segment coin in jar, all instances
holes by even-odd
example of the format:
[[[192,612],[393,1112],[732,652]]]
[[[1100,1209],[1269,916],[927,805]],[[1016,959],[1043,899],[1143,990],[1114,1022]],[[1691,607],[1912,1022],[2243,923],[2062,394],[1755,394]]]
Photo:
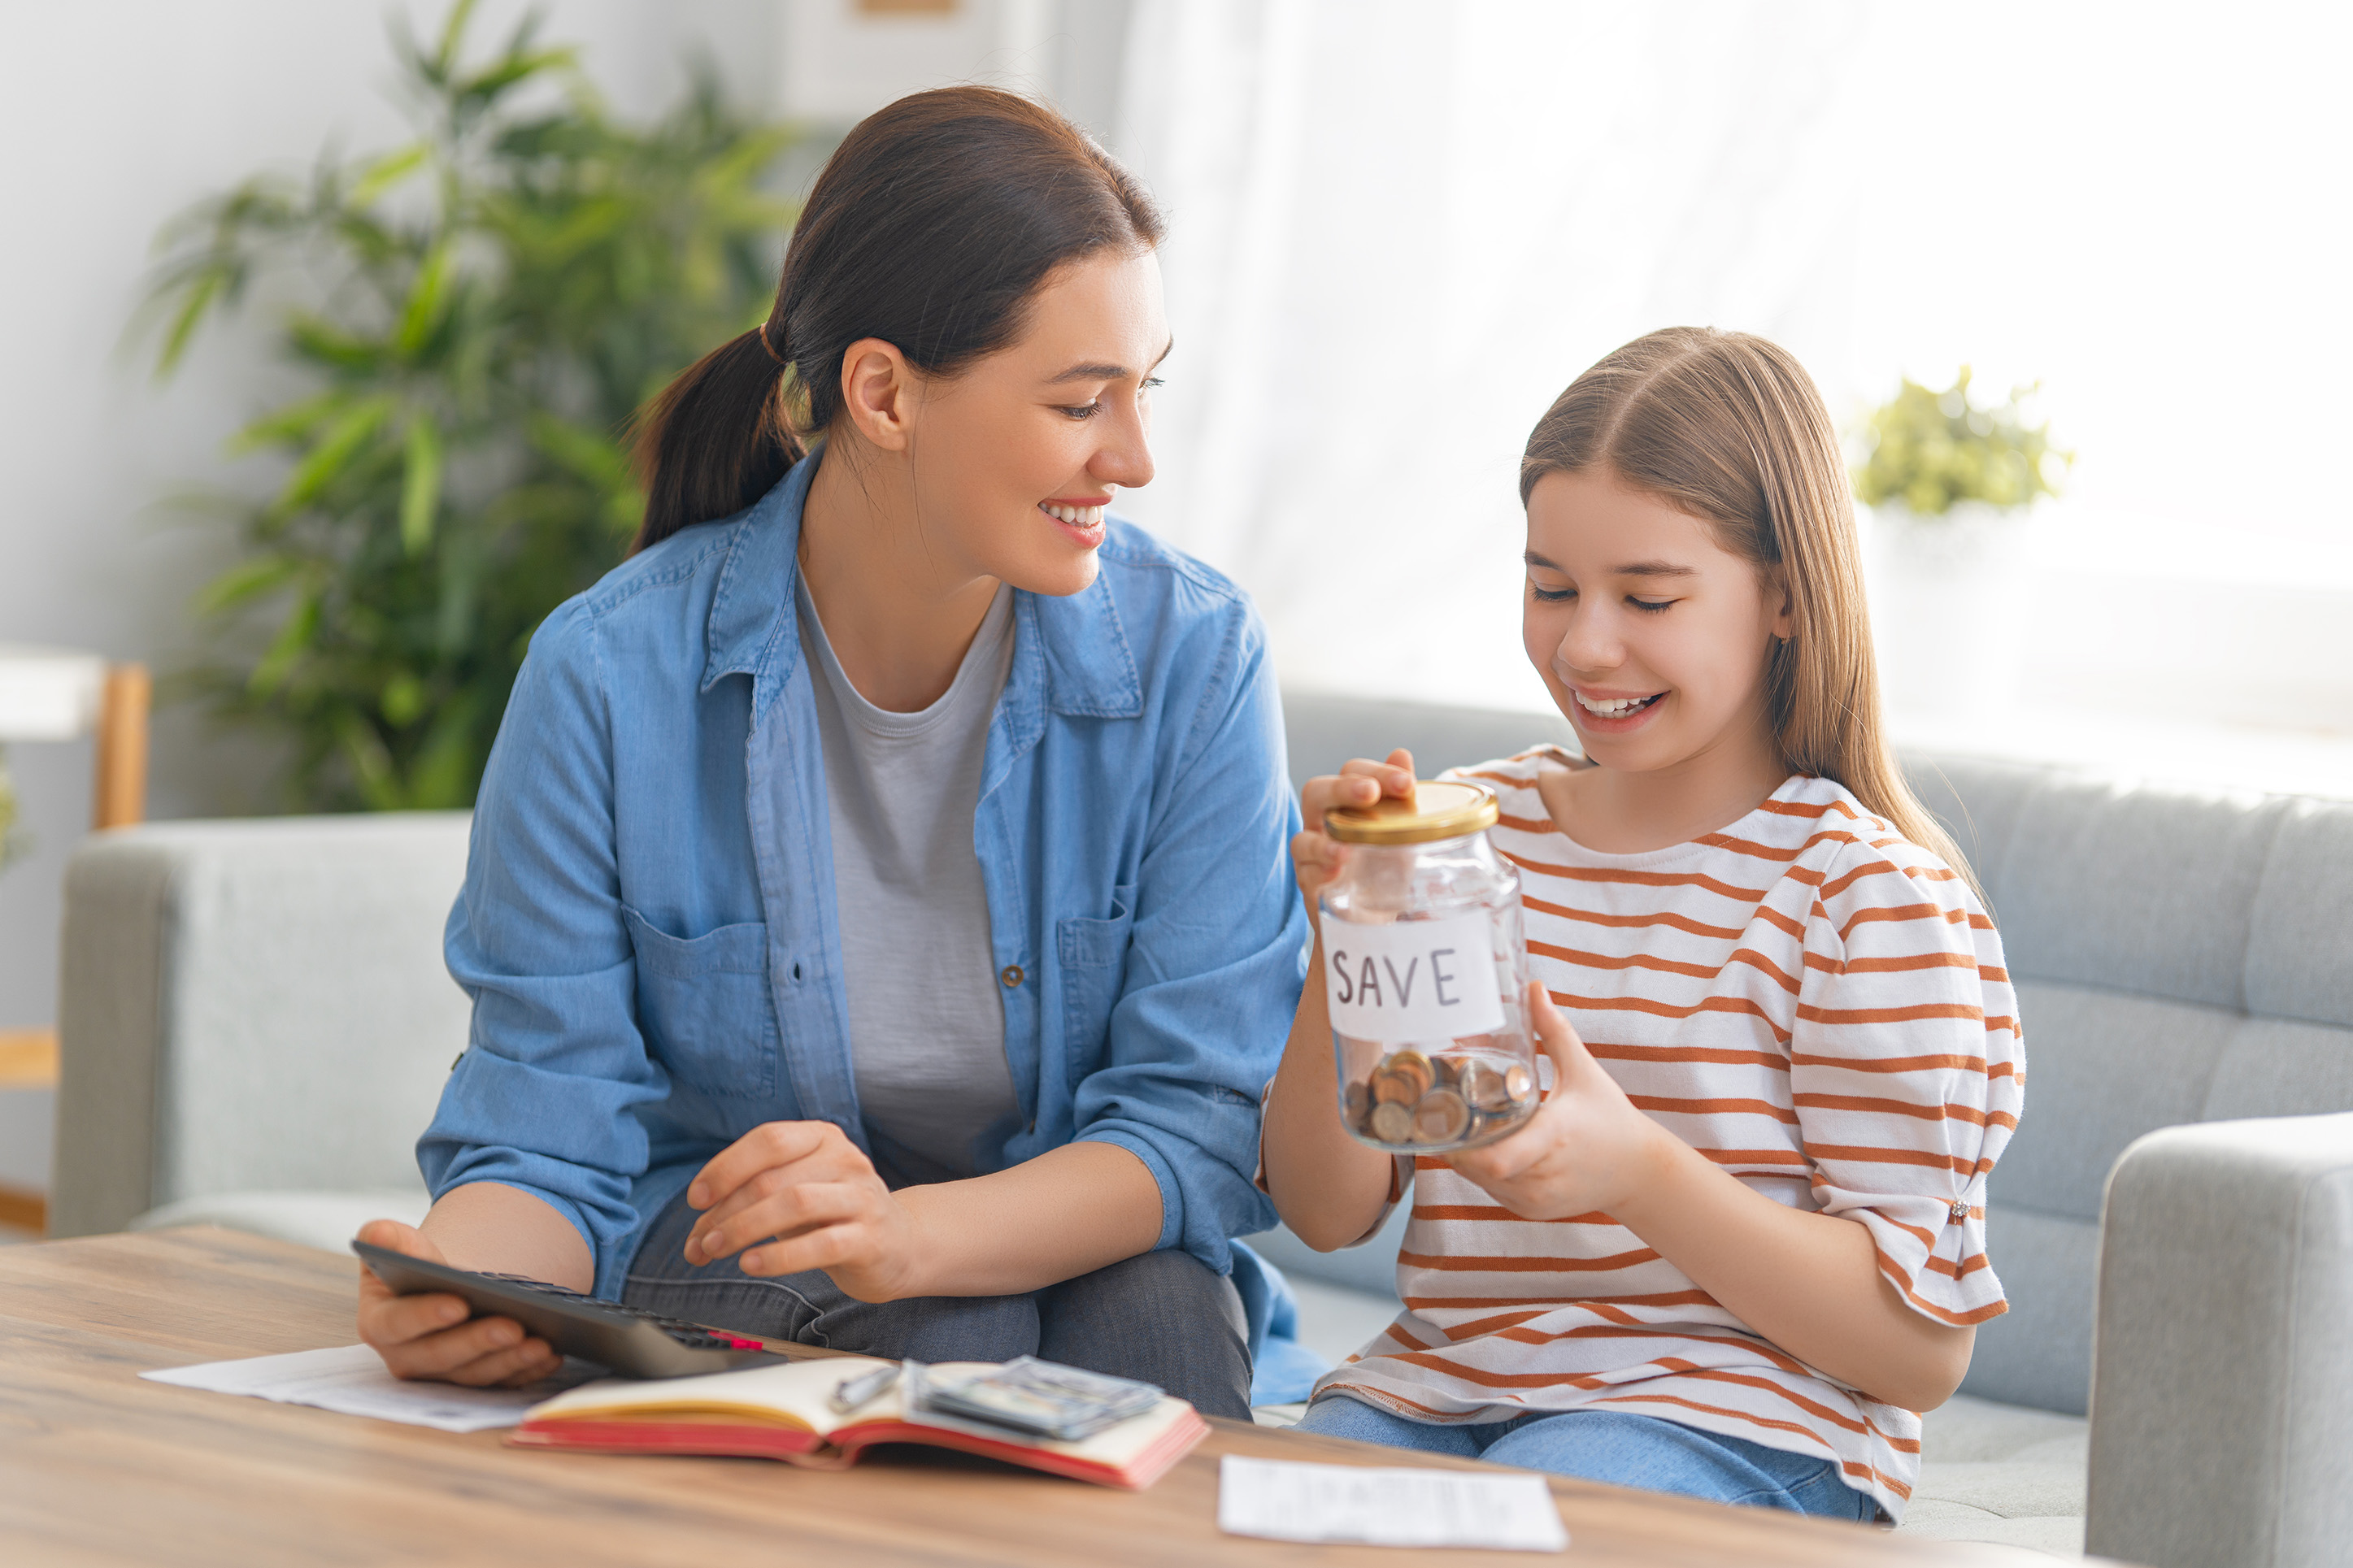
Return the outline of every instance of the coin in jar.
[[[1490,1065],[1474,1061],[1464,1064],[1459,1088],[1466,1100],[1474,1110],[1483,1112],[1500,1111],[1511,1106],[1511,1097],[1505,1086],[1504,1075]]]
[[[1462,1072],[1468,1064],[1457,1057],[1441,1054],[1429,1058],[1432,1076],[1431,1088],[1460,1089]]]
[[[1413,1142],[1430,1145],[1453,1142],[1462,1137],[1470,1123],[1470,1109],[1461,1095],[1451,1089],[1433,1089],[1418,1102],[1412,1113],[1411,1129]]]
[[[1406,1104],[1416,1101],[1432,1087],[1432,1073],[1429,1058],[1416,1051],[1401,1050],[1389,1055],[1382,1068],[1411,1090],[1400,1097]]]
[[[1371,1093],[1367,1083],[1361,1080],[1348,1082],[1344,1092],[1344,1113],[1346,1121],[1353,1124],[1361,1123],[1371,1107]]]
[[[1375,1069],[1368,1080],[1369,1099],[1376,1104],[1397,1104],[1409,1107],[1419,1098],[1419,1087],[1408,1076],[1385,1066]]]
[[[1527,1100],[1535,1088],[1535,1077],[1525,1066],[1514,1063],[1504,1071],[1503,1078],[1505,1089],[1510,1100],[1515,1102]]]
[[[1372,1136],[1380,1142],[1394,1145],[1408,1143],[1410,1139],[1414,1125],[1414,1111],[1405,1104],[1386,1101],[1375,1105],[1370,1111],[1367,1124]]]

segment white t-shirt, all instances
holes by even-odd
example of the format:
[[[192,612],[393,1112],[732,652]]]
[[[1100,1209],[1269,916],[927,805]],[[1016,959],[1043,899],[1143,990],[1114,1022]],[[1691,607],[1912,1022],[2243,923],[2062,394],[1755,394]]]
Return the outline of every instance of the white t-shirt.
[[[1728,1173],[1786,1206],[1854,1220],[1871,1235],[1880,1270],[1912,1309],[1937,1324],[1979,1324],[2007,1309],[1987,1250],[1983,1185],[2017,1125],[2026,1061],[1999,934],[1963,879],[1829,780],[1794,774],[1748,816],[1715,833],[1653,852],[1612,855],[1586,848],[1559,831],[1538,791],[1543,749],[1453,772],[1495,784],[1502,814],[1490,841],[1519,871],[1529,966],[1632,1103]],[[1402,1314],[1319,1385],[1418,1421],[1484,1424],[1530,1413],[1615,1408],[1836,1461],[1846,1481],[1900,1519],[1920,1466],[1920,1418],[1833,1380],[1767,1342],[1607,1213],[1532,1221],[1514,1215],[1439,1158],[1420,1157],[1408,1170],[1413,1206],[1398,1262]]]

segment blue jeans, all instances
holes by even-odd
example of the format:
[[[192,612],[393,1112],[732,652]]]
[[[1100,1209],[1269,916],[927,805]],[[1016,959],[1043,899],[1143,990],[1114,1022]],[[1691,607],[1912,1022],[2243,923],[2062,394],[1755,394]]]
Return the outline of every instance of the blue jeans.
[[[1316,1399],[1299,1426],[1301,1430],[1393,1447],[1440,1453],[1621,1486],[1844,1520],[1873,1521],[1880,1516],[1876,1500],[1846,1485],[1834,1460],[1788,1452],[1645,1415],[1604,1410],[1529,1415],[1493,1424],[1441,1425],[1409,1420],[1340,1394]]]
[[[1235,1286],[1185,1251],[1171,1248],[1145,1253],[1038,1291],[1000,1297],[925,1297],[871,1304],[849,1297],[819,1271],[765,1278],[744,1275],[733,1258],[698,1267],[684,1260],[683,1243],[698,1215],[680,1195],[650,1226],[628,1269],[622,1299],[629,1304],[689,1321],[780,1339],[895,1359],[1002,1361],[1028,1355],[1155,1384],[1211,1415],[1248,1421],[1251,1364],[1242,1305]]]

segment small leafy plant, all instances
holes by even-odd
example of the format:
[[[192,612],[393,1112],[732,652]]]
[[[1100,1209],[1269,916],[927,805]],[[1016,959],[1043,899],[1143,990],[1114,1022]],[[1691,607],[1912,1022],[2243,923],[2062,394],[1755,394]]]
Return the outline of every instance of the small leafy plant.
[[[289,471],[266,502],[232,506],[246,552],[200,594],[212,652],[185,682],[223,719],[257,725],[290,740],[289,803],[310,809],[440,807],[470,805],[529,637],[548,612],[617,563],[643,508],[625,455],[626,426],[639,405],[698,354],[762,319],[794,209],[765,188],[801,132],[745,118],[725,104],[709,74],[659,123],[632,129],[607,115],[565,48],[540,47],[528,20],[486,61],[465,59],[470,0],[459,0],[429,48],[396,26],[394,43],[419,133],[406,147],[354,161],[323,154],[306,181],[261,174],[183,216],[158,240],[164,256],[149,304],[159,377],[172,374],[205,321],[233,311],[259,277],[290,270],[301,300],[274,327],[283,351],[316,390],[251,422],[232,446],[283,454]]]
[[[2051,444],[2048,423],[2031,423],[2025,405],[2037,387],[2019,387],[2000,404],[1978,404],[1970,395],[1971,371],[1964,364],[1952,386],[1938,392],[1905,378],[1895,396],[1872,413],[1859,435],[1863,453],[1852,474],[1857,498],[1873,507],[1896,501],[1919,517],[1942,517],[1959,502],[1978,501],[2003,511],[2030,505],[2042,496],[2058,494],[2057,482],[2074,456]]]

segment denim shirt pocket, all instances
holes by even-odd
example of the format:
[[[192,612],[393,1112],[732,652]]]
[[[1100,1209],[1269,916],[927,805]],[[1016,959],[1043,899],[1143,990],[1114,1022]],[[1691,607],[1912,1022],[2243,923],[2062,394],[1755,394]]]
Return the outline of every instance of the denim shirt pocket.
[[[677,1079],[706,1093],[731,1097],[774,1098],[780,1036],[767,981],[767,928],[762,921],[730,924],[690,939],[661,931],[633,909],[623,906],[623,913],[637,955],[637,1010],[649,1053]]]
[[[1113,889],[1113,912],[1109,918],[1066,918],[1057,921],[1057,954],[1060,965],[1063,1003],[1064,1056],[1071,1089],[1101,1065],[1107,1055],[1109,1017],[1123,993],[1125,965],[1132,931],[1134,886],[1129,885]]]

